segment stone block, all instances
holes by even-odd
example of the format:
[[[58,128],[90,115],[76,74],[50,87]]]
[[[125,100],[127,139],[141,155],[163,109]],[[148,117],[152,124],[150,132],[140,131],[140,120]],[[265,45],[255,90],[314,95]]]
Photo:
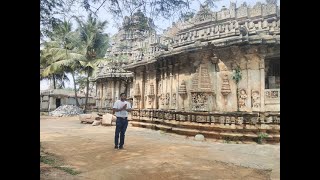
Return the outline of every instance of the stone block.
[[[107,125],[111,126],[113,121],[115,122],[116,120],[116,116],[115,116],[111,114],[107,113],[108,114],[103,115],[102,120],[102,125]]]
[[[195,136],[195,140],[198,141],[204,141],[205,138],[204,137],[202,134],[198,134]]]

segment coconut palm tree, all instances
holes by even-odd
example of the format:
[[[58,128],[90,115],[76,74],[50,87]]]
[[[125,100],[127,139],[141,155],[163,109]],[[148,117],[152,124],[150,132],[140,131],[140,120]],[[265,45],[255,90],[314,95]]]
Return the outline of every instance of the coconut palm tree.
[[[94,17],[90,13],[86,21],[82,21],[81,19],[77,18],[78,26],[77,32],[78,31],[80,35],[80,39],[82,43],[81,49],[82,53],[85,57],[85,61],[80,61],[81,65],[87,76],[86,79],[86,90],[85,111],[87,108],[88,97],[89,91],[89,77],[92,76],[93,72],[96,67],[96,65],[102,61],[106,61],[103,58],[106,52],[108,45],[108,35],[102,32],[106,28],[107,21],[103,21],[101,22],[97,20],[98,19]]]
[[[40,80],[45,80],[43,79],[52,80],[54,89],[57,89],[57,84],[59,83],[60,88],[64,86],[64,81],[69,81],[68,77],[67,77],[65,72],[61,71],[61,70],[49,73],[50,74],[45,74],[43,73],[46,68],[50,66],[50,64],[54,62],[55,60],[56,52],[50,51],[50,48],[54,47],[52,45],[54,44],[44,43],[45,47],[40,51],[40,74]]]
[[[79,42],[78,39],[79,39],[76,33],[72,31],[72,24],[68,21],[64,20],[62,23],[55,27],[51,37],[52,41],[46,43],[47,45],[47,54],[43,54],[43,56],[48,55],[51,59],[48,66],[44,70],[42,74],[47,76],[53,74],[57,72],[71,73],[74,85],[74,89],[76,102],[76,106],[80,106],[79,101],[78,103],[76,84],[74,72],[81,67],[79,61],[85,59],[85,57],[77,52],[77,46]],[[63,84],[63,80],[62,82],[61,84]]]

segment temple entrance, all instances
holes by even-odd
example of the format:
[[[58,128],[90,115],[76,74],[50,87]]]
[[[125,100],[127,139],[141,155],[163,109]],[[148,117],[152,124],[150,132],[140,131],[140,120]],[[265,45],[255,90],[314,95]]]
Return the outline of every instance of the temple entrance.
[[[56,100],[56,108],[58,108],[61,104],[61,100],[62,99],[58,98]]]
[[[278,58],[274,58],[266,59],[266,67],[265,87],[267,89],[280,89],[280,57],[276,57]]]

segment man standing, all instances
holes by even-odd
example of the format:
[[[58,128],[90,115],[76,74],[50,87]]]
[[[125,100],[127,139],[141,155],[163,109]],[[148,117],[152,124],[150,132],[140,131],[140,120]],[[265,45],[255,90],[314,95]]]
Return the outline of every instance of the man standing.
[[[114,103],[113,108],[117,118],[116,119],[115,141],[115,149],[123,149],[124,141],[125,137],[125,133],[128,125],[128,112],[132,111],[131,110],[131,105],[130,103],[126,101],[126,94],[121,92],[120,97],[121,100],[118,100]],[[120,135],[120,144],[118,143],[119,141],[119,133]]]

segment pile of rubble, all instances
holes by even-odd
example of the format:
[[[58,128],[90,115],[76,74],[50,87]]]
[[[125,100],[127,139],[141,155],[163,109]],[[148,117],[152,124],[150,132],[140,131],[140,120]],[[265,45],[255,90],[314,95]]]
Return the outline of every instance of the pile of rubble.
[[[62,105],[64,106],[59,106],[58,108],[48,114],[51,116],[56,116],[60,117],[65,116],[72,116],[76,115],[83,114],[83,110],[80,108],[76,106],[72,105]]]

